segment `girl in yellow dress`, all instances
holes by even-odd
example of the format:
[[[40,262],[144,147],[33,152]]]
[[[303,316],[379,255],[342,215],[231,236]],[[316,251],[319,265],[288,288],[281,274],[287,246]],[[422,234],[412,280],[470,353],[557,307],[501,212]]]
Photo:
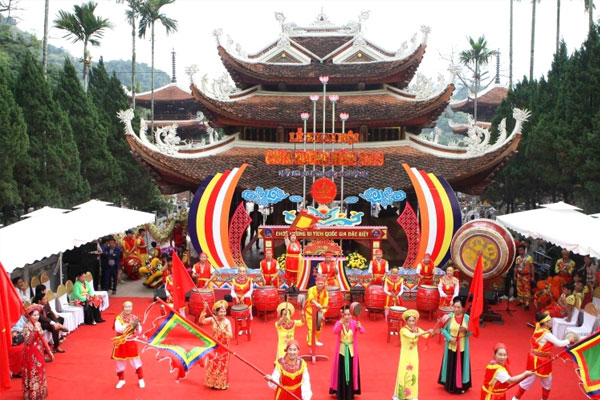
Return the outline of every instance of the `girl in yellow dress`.
[[[418,394],[419,357],[417,343],[421,336],[433,334],[433,330],[424,331],[423,329],[417,327],[416,323],[419,318],[419,312],[412,309],[404,312],[402,317],[406,324],[400,331],[401,339],[401,351],[393,398],[394,400],[401,399],[418,399]]]
[[[286,347],[288,342],[294,339],[295,328],[304,325],[304,320],[292,320],[291,318],[295,312],[294,306],[288,302],[283,302],[277,306],[277,312],[281,317],[275,324],[276,330],[277,328],[278,340],[277,353],[276,360],[278,360],[286,355]]]

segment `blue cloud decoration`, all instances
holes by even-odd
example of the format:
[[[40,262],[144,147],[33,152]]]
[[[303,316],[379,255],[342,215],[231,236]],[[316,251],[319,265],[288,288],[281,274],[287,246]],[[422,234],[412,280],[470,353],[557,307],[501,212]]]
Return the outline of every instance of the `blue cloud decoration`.
[[[393,191],[391,187],[387,187],[383,190],[374,188],[369,188],[358,196],[372,204],[379,204],[383,207],[386,207],[390,205],[394,202],[402,201],[406,199],[406,194],[403,190]]]
[[[244,190],[242,193],[242,198],[247,201],[251,201],[257,204],[262,206],[266,206],[269,204],[275,204],[287,198],[290,194],[277,187],[272,188],[266,190],[259,186],[254,190]]]

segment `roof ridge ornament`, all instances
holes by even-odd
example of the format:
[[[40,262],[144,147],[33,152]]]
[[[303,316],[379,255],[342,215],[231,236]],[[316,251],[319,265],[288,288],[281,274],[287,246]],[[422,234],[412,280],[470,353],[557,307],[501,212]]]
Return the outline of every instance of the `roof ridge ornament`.
[[[368,11],[361,11],[358,18],[359,22],[358,31],[360,35],[362,31],[362,26],[364,21],[365,21],[369,18],[370,14],[370,10],[366,10]]]
[[[328,26],[333,26],[332,22],[330,21],[328,17],[324,12],[323,6],[322,6],[320,11],[315,20],[311,25],[312,26],[321,26],[319,27]]]
[[[216,40],[217,46],[221,46],[221,42],[220,39],[223,33],[223,32],[222,28],[218,28],[214,30],[213,30],[212,34],[215,38]]]

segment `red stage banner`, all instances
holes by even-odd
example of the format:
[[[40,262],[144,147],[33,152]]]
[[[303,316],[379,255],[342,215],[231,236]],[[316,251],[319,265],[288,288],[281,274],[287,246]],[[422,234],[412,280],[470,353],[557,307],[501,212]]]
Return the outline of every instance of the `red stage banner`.
[[[295,151],[291,150],[279,149],[277,150],[267,150],[265,153],[265,163],[268,165],[317,165],[321,166],[325,165],[344,166],[381,167],[384,165],[384,152],[360,152],[341,150],[336,151],[298,150]]]
[[[341,143],[352,144],[360,142],[360,135],[350,130],[346,133],[322,133],[306,132],[306,143]],[[289,142],[294,143],[304,143],[305,139],[303,129],[299,127],[296,132],[289,132]]]

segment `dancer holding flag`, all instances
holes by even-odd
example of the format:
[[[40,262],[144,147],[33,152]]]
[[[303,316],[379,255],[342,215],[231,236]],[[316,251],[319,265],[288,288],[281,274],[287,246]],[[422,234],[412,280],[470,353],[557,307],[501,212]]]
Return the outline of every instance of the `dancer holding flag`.
[[[542,400],[548,400],[552,386],[552,350],[555,346],[560,347],[565,347],[577,341],[574,336],[564,340],[560,340],[551,333],[552,319],[548,314],[538,312],[535,317],[537,321],[533,335],[531,338],[531,349],[527,356],[527,370],[535,370],[535,374],[528,377],[519,384],[519,390],[512,400],[519,400],[527,390],[531,389],[536,379],[540,378],[542,389]]]
[[[455,297],[452,303],[453,311],[449,317],[449,321],[441,331],[446,341],[444,349],[443,359],[438,381],[449,393],[464,393],[472,386],[470,374],[470,353],[469,336],[472,332],[468,331],[469,321],[469,316],[464,313],[466,303],[463,298]]]
[[[225,300],[219,300],[213,305],[212,309],[217,317],[206,318],[206,310],[203,310],[199,318],[200,323],[204,325],[210,324],[212,329],[212,335],[216,341],[228,346],[231,338],[233,338],[231,322],[226,316],[228,304]],[[225,351],[210,359],[206,368],[205,385],[213,389],[227,390],[229,386],[229,377],[228,370],[230,357],[230,353]]]
[[[114,324],[114,331],[120,335],[114,338],[114,345],[112,357],[116,362],[116,369],[119,380],[116,386],[117,390],[121,388],[125,385],[124,373],[128,360],[135,369],[138,379],[139,388],[145,388],[145,383],[143,377],[142,363],[139,354],[137,344],[131,337],[142,333],[142,327],[139,319],[136,315],[132,314],[133,308],[133,304],[130,300],[123,303],[123,310],[116,318]]]
[[[508,354],[506,345],[503,343],[497,343],[494,348],[494,359],[490,361],[486,368],[483,385],[481,391],[480,400],[506,400],[506,392],[511,386],[532,375],[533,371],[527,370],[515,376],[511,376],[508,367]]]
[[[294,398],[291,394],[284,391],[275,384],[275,382],[302,400],[311,400],[312,396],[312,392],[310,382],[310,378],[307,367],[306,362],[298,356],[299,350],[299,342],[293,339],[288,341],[285,347],[285,356],[277,359],[273,373],[264,377],[268,382],[269,387],[276,390],[275,397],[276,400],[293,400]]]

